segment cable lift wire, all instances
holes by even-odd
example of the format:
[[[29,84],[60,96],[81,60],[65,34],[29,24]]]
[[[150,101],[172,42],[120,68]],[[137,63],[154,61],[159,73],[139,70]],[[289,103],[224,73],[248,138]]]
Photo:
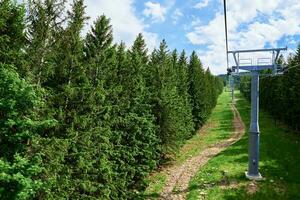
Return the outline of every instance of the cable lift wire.
[[[228,49],[228,36],[226,35],[228,35],[227,31],[228,33],[227,28],[227,21],[226,6],[226,0],[222,1],[224,2],[224,16],[225,28],[225,32],[226,48],[226,57],[227,67],[227,71],[229,68],[229,64]]]

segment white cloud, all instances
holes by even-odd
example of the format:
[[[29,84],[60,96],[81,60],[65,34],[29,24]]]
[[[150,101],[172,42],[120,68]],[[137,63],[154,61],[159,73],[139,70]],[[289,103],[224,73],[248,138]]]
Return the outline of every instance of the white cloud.
[[[149,17],[152,19],[152,23],[160,23],[165,21],[166,20],[166,16],[170,9],[174,6],[176,1],[174,0],[164,0],[163,4],[157,2],[153,2],[149,1],[144,4],[145,5],[145,9],[143,11],[144,16]]]
[[[94,24],[92,23],[99,15],[104,14],[111,19],[111,23],[113,27],[114,40],[117,42],[124,41],[128,46],[132,44],[138,34],[139,33],[143,33],[147,44],[150,49],[157,45],[158,45],[158,37],[156,33],[152,33],[145,30],[146,26],[141,19],[137,18],[135,11],[133,6],[134,0],[116,0],[112,1],[106,0],[87,0],[86,3],[87,8],[86,9],[86,13],[91,17],[88,24],[85,28],[85,32],[90,29],[90,25]]]
[[[198,32],[190,32],[186,34],[187,37],[191,43],[197,45],[206,44],[207,42],[203,39],[200,38],[202,37],[198,34],[196,33]]]
[[[227,0],[227,6],[229,49],[263,48],[267,44],[276,47],[279,40],[285,36],[291,36],[300,34],[300,2],[296,0],[271,0],[266,3],[260,0],[245,0],[243,1]],[[192,31],[188,32],[186,35],[190,42],[196,45],[207,45],[207,52],[199,51],[202,60],[205,65],[209,66],[213,73],[225,73],[226,69],[226,63],[224,27],[224,20],[222,12],[217,12],[212,20],[208,24],[204,25],[200,24],[195,26]],[[261,14],[269,20],[257,20]]]
[[[194,8],[198,9],[202,9],[208,6],[209,2],[209,0],[201,0],[201,1],[197,3],[194,7]]]
[[[148,2],[145,3],[145,7],[146,7],[143,12],[143,14],[147,17],[151,17],[154,22],[164,22],[165,20],[165,16],[167,12],[167,9],[160,4],[161,3],[156,3],[148,1]]]
[[[198,18],[197,18],[191,22],[191,26],[193,27],[201,25],[202,21]]]
[[[173,13],[172,16],[173,21],[172,22],[173,24],[177,24],[178,20],[183,16],[183,14],[179,8],[176,8]]]

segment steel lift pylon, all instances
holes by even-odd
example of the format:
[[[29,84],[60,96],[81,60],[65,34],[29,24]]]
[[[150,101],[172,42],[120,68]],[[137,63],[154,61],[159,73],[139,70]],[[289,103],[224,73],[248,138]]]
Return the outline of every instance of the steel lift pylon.
[[[278,74],[283,69],[281,65],[277,64],[277,61],[279,57],[280,51],[287,50],[287,47],[284,48],[259,49],[247,50],[242,50],[228,51],[227,54],[232,54],[236,65],[229,69],[230,74],[239,75],[239,70],[245,70],[251,72],[251,119],[249,132],[248,161],[248,171],[244,173],[248,179],[255,180],[259,180],[263,178],[259,172],[259,137],[260,133],[259,126],[259,72],[267,69],[271,69],[274,76]],[[272,56],[270,62],[266,62],[266,58],[258,58],[256,63],[254,64],[251,62],[245,65],[239,62],[243,59],[239,59],[240,54],[247,53],[256,53],[259,52],[271,52]]]

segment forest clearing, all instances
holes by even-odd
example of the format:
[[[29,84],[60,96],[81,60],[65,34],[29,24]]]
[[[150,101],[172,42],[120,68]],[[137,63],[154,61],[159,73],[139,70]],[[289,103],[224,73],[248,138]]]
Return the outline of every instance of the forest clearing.
[[[270,4],[247,0],[242,1],[192,0],[186,1],[160,0],[0,0],[0,200],[62,200],[177,199],[273,199],[300,199],[300,30],[300,3],[296,0],[279,0]]]

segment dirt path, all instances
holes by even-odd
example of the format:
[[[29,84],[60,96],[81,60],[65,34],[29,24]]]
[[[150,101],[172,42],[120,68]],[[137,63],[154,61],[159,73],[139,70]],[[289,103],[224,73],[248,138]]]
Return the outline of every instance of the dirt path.
[[[191,178],[195,175],[199,168],[206,164],[210,159],[218,154],[229,146],[236,142],[243,136],[245,129],[244,125],[238,112],[235,106],[233,104],[232,109],[234,116],[233,123],[234,129],[234,133],[231,137],[216,144],[212,145],[205,149],[198,155],[187,160],[181,165],[177,166],[172,166],[166,169],[165,170],[167,175],[166,184],[161,195],[158,199],[165,199],[180,200],[185,199],[188,191],[188,185]]]

